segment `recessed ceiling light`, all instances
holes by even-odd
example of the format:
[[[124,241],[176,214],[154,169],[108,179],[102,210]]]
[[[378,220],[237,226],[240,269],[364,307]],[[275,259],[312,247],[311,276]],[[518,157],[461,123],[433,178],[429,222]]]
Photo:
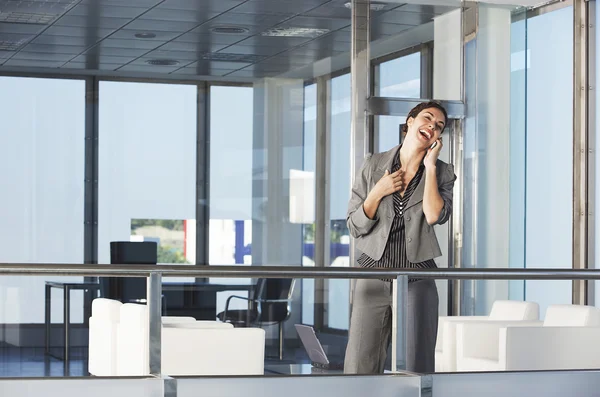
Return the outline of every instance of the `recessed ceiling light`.
[[[244,27],[236,26],[217,26],[212,28],[211,27],[211,32],[222,34],[244,34],[249,32],[249,29]]]
[[[330,32],[330,30],[328,29],[309,28],[303,27],[281,27],[279,28],[275,27],[267,30],[261,33],[262,36],[281,37],[294,37],[315,38],[322,35]]]
[[[155,66],[174,66],[179,64],[179,61],[171,59],[151,59],[146,61],[147,64]]]
[[[380,11],[384,9],[386,5],[383,3],[370,2],[370,7],[371,11]],[[346,8],[351,9],[352,7],[352,3],[350,2],[348,2],[344,4]]]
[[[157,37],[155,33],[147,32],[139,32],[141,33],[136,33],[135,36],[136,38],[145,39],[149,39]]]

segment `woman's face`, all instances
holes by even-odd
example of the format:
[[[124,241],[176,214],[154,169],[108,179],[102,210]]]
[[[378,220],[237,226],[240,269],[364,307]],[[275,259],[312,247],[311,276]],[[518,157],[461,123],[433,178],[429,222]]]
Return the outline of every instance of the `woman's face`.
[[[411,139],[419,143],[419,146],[428,147],[432,145],[440,136],[444,128],[446,121],[443,112],[436,108],[428,108],[421,111],[416,118],[408,118],[407,123],[408,127],[407,138]]]

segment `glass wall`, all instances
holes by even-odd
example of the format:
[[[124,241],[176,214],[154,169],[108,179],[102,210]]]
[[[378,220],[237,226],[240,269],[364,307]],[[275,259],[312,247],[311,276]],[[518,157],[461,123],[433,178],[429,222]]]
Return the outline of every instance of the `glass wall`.
[[[467,111],[464,146],[464,206],[463,267],[570,268],[572,261],[572,108],[572,7],[526,18],[523,10],[480,5],[478,15],[479,30],[476,36],[470,36],[465,46]],[[571,303],[571,282],[515,281],[463,282],[463,313],[487,314],[496,299],[524,299],[539,303],[542,317],[549,303]],[[557,52],[566,55],[556,59]],[[552,227],[548,227],[549,216],[552,220]]]
[[[421,92],[421,52],[416,52],[411,54],[383,62],[375,67],[375,91],[376,95],[384,97],[401,98],[424,98]],[[399,126],[405,122],[405,117],[399,116],[375,116],[375,122],[376,143],[375,145],[377,152],[383,152],[399,144],[401,139],[399,130]]]
[[[350,238],[346,222],[346,215],[350,193],[350,169],[351,117],[350,109],[351,91],[351,81],[350,74],[345,74],[331,79],[331,112],[330,121],[331,125],[330,190],[330,266],[349,267],[349,242]],[[349,325],[349,304],[350,282],[346,280],[329,280],[326,284],[328,293],[326,300],[326,324],[331,328],[347,330]]]
[[[0,199],[0,238],[1,244],[0,263],[82,263],[84,259],[84,206],[85,81],[77,80],[7,77],[0,77],[0,118],[3,122],[0,137],[0,184],[4,187]],[[41,347],[44,343],[43,327],[45,302],[45,281],[70,282],[81,281],[82,277],[30,277],[0,277],[0,346]],[[52,323],[63,322],[62,290],[52,289]],[[83,302],[81,290],[73,293],[70,316],[75,324],[83,321]],[[58,331],[54,341],[60,340]]]
[[[101,81],[99,85],[99,130],[98,263],[110,263],[110,241],[154,241],[158,243],[158,263],[195,264],[196,174],[197,86],[191,85],[140,83]]]

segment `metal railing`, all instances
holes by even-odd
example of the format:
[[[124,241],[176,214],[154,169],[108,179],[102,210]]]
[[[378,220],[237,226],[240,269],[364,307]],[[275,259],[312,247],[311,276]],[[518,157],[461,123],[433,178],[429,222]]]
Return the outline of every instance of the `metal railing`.
[[[46,264],[0,264],[0,276],[31,275],[80,276],[109,277],[113,276],[126,277],[147,277],[147,302],[149,313],[149,353],[150,375],[161,376],[161,313],[162,277],[231,278],[287,278],[382,279],[393,279],[392,337],[392,371],[405,368],[406,360],[406,325],[408,282],[409,278],[442,279],[531,280],[600,280],[600,269],[511,269],[505,268],[479,269],[396,269],[358,268],[321,268],[293,266],[203,266],[175,265],[63,264],[50,263]]]

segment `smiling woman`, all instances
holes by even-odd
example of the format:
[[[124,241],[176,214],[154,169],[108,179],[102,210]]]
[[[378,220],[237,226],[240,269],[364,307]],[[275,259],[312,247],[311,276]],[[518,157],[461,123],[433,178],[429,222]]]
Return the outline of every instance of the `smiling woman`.
[[[456,179],[452,166],[438,159],[442,146],[441,136],[447,122],[447,111],[437,102],[426,102],[418,105],[409,112],[406,123],[402,129],[404,139],[403,143],[386,152],[371,155],[366,158],[353,187],[347,215],[347,223],[351,234],[356,240],[356,248],[363,253],[357,261],[361,267],[407,268],[436,268],[435,258],[441,256],[441,249],[431,226],[446,223],[452,211],[452,189]],[[391,334],[391,280],[358,280],[356,284],[345,365],[345,373],[382,373]],[[434,352],[437,333],[438,309],[438,294],[434,280],[409,279],[408,296],[408,322],[415,325],[407,327],[407,370],[417,372],[434,372]]]

